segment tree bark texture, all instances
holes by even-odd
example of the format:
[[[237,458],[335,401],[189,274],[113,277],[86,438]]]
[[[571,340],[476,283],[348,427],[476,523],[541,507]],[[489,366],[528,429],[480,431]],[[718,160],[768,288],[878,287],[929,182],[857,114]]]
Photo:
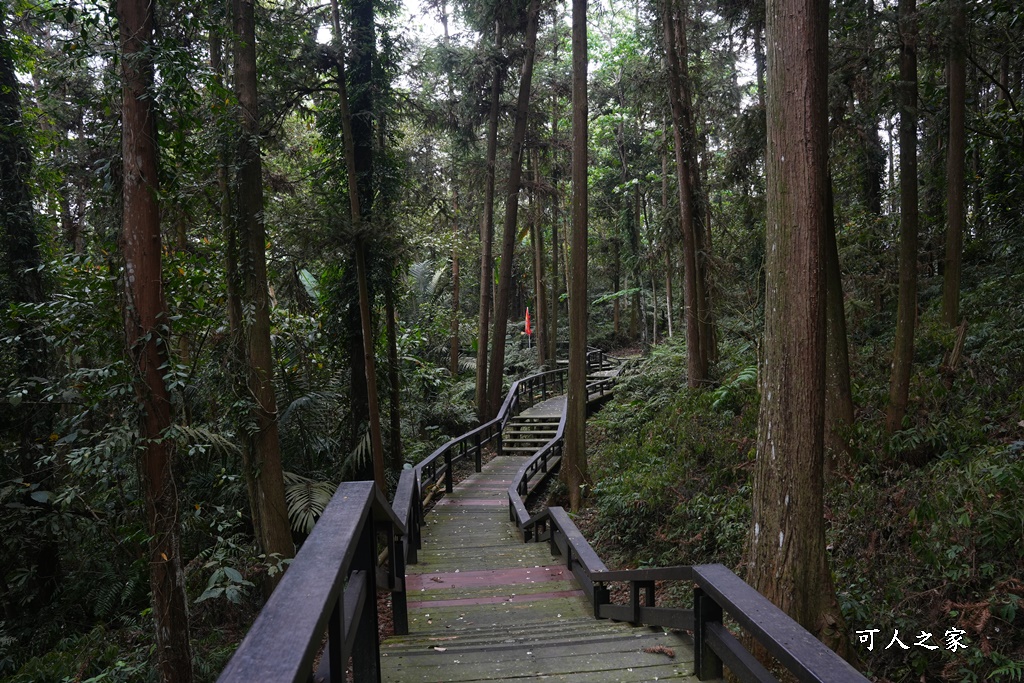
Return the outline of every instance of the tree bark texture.
[[[706,356],[703,349],[699,315],[701,294],[697,283],[698,273],[695,234],[697,230],[696,205],[692,184],[695,161],[693,154],[693,139],[687,134],[692,128],[689,104],[683,100],[684,94],[682,67],[680,60],[686,57],[677,53],[676,23],[673,18],[676,10],[674,0],[663,0],[664,37],[669,85],[669,97],[673,120],[677,183],[680,206],[680,226],[683,267],[683,300],[687,358],[688,386],[693,387],[701,386],[707,377]]]
[[[390,277],[385,285],[385,321],[387,344],[388,367],[390,440],[390,465],[393,471],[400,472],[404,465],[404,456],[401,429],[401,393],[399,360],[397,346],[396,304],[394,289],[394,280]]]
[[[155,5],[144,0],[119,0],[117,4],[122,58],[123,93],[122,112],[123,203],[121,246],[124,258],[124,316],[126,343],[134,376],[133,382],[140,411],[141,460],[139,469],[149,536],[148,560],[156,636],[156,658],[160,679],[165,682],[189,683],[193,676],[188,624],[188,608],[180,550],[179,509],[173,473],[174,439],[166,436],[172,424],[171,400],[161,369],[168,363],[169,323],[162,284],[160,214],[158,203],[158,155],[155,118],[152,108],[153,65],[151,61]]]
[[[965,225],[965,139],[966,63],[963,42],[967,33],[964,0],[949,0],[951,18],[950,51],[948,64],[949,138],[947,152],[947,226],[942,307],[943,321],[950,328],[958,325],[962,254]]]
[[[478,419],[482,422],[488,418],[487,401],[487,369],[492,297],[492,272],[493,268],[492,247],[494,234],[493,213],[498,120],[500,109],[500,98],[503,75],[499,54],[502,48],[503,26],[499,20],[496,25],[494,64],[492,70],[491,96],[487,127],[484,194],[480,233],[481,250],[479,311],[475,401]]]
[[[364,204],[372,194],[372,174],[373,128],[364,121],[372,110],[372,101],[367,93],[361,94],[350,103],[344,51],[341,39],[340,19],[337,0],[332,0],[332,15],[337,52],[337,81],[352,230],[356,237],[353,247],[358,298],[363,377],[366,390],[366,414],[368,418],[374,482],[383,491],[387,491],[376,370],[374,340],[366,258],[367,248],[363,233],[363,223],[370,211]],[[364,34],[359,32],[359,27],[369,31],[372,37],[373,12],[372,3],[361,2],[353,7],[354,27],[357,43],[353,53],[357,66],[353,78],[357,92],[361,89],[369,90],[371,73],[367,65],[359,60],[371,61],[373,46],[366,46]],[[357,126],[351,110],[357,104],[365,109],[358,110],[361,125]],[[370,55],[363,54],[370,49]]]
[[[533,327],[536,332],[536,343],[538,364],[542,367],[547,366],[547,320],[548,316],[547,295],[547,287],[545,277],[545,260],[543,236],[543,231],[541,223],[542,209],[540,202],[540,193],[535,191],[531,193],[531,213],[530,220],[534,267],[534,283],[535,320]],[[539,160],[539,152],[535,152],[533,166],[533,187],[538,187],[540,175]]]
[[[557,362],[558,336],[558,325],[561,289],[559,275],[559,254],[560,248],[559,233],[561,197],[559,189],[560,172],[558,164],[557,152],[559,139],[558,130],[558,119],[560,115],[557,104],[558,98],[554,97],[555,105],[552,121],[552,140],[553,144],[552,159],[552,219],[551,228],[552,232],[551,247],[552,260],[551,281],[551,303],[549,309],[550,326],[548,335],[549,347],[549,365],[552,369],[556,367]]]
[[[694,109],[699,107],[699,99],[695,97],[689,73],[687,40],[688,22],[688,0],[675,0],[676,7],[675,22],[676,51],[680,77],[680,99],[687,127],[683,132],[688,162],[690,193],[693,203],[693,242],[695,266],[697,321],[700,338],[701,364],[706,378],[709,366],[717,359],[717,342],[712,317],[710,271],[711,233],[710,206],[705,197],[702,188],[702,170],[698,158],[699,142],[696,125],[699,115]]]
[[[501,405],[504,381],[505,340],[507,328],[518,220],[518,212],[523,160],[523,151],[525,139],[539,19],[540,0],[532,0],[529,6],[524,47],[525,52],[516,109],[513,134],[511,145],[509,174],[506,187],[502,253],[495,308],[488,382],[487,413],[489,419],[496,414]]]
[[[824,245],[826,226],[828,132],[827,125],[827,3],[820,0],[769,0],[767,18],[768,58],[766,187],[767,191],[765,324],[757,455],[752,499],[753,525],[749,538],[748,583],[833,648],[845,642],[846,634],[839,611],[825,549],[823,487],[823,464],[826,355]]]
[[[834,199],[831,176],[827,180],[826,225],[824,236],[826,291],[827,358],[826,362],[825,443],[829,451],[826,455],[825,468],[826,475],[832,471],[840,458],[848,464],[851,456],[850,434],[854,421],[854,414],[845,313],[844,295],[836,235],[834,212]]]
[[[588,52],[587,47],[587,0],[572,0],[572,122],[573,127],[571,171],[572,185],[572,248],[570,256],[571,275],[569,305],[569,356],[567,410],[565,436],[565,452],[560,476],[568,488],[571,511],[577,511],[582,501],[582,488],[588,481],[585,433],[587,399],[586,378],[587,329],[588,323],[587,276],[588,218],[588,127],[587,84]]]
[[[278,414],[273,384],[274,366],[270,334],[270,301],[267,279],[266,256],[266,232],[263,216],[263,194],[256,62],[254,0],[233,0],[235,35],[234,57],[235,93],[238,101],[240,129],[236,148],[235,217],[240,250],[244,340],[246,352],[248,390],[254,431],[243,435],[243,465],[257,541],[265,554],[289,558],[294,554],[285,498],[279,437]],[[270,591],[279,579],[279,573],[275,579],[269,579],[265,588]]]
[[[900,61],[899,123],[900,175],[899,285],[896,329],[891,372],[889,401],[886,417],[886,430],[891,434],[901,429],[907,409],[914,348],[917,300],[917,269],[919,217],[918,192],[917,136],[918,130],[917,117],[916,0],[899,0],[897,11],[901,38]]]

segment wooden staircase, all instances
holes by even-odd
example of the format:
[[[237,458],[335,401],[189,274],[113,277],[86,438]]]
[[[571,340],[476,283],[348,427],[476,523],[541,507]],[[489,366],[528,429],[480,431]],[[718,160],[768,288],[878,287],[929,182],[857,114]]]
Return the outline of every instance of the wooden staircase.
[[[532,455],[552,439],[556,435],[560,419],[560,415],[533,414],[524,413],[510,419],[505,428],[502,439],[502,453],[508,455]]]

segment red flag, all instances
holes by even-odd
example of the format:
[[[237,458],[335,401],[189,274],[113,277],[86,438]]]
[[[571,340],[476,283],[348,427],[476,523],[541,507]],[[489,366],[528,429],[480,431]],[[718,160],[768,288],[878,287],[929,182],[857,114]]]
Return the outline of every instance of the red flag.
[[[532,335],[530,314],[528,308],[526,309],[525,324],[525,332],[528,336]]]

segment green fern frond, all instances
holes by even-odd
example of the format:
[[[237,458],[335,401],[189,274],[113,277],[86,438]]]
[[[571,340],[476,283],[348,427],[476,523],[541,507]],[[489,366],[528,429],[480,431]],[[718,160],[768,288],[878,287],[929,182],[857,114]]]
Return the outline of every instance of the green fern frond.
[[[285,495],[290,523],[294,531],[304,533],[310,533],[316,521],[325,509],[336,489],[336,485],[330,482],[318,481],[290,472],[284,472]]]

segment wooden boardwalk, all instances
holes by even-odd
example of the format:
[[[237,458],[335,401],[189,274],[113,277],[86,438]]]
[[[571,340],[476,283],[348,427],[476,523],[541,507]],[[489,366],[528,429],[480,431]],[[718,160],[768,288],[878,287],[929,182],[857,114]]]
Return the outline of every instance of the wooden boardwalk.
[[[524,460],[520,456],[499,456],[462,482],[426,516],[418,564],[407,567],[410,635],[386,639],[380,646],[383,681],[519,681],[527,679],[573,682],[692,680],[693,656],[689,638],[655,629],[597,619],[570,571],[550,554],[548,543],[523,543],[516,528],[508,520],[507,488]],[[529,409],[545,414],[564,396]]]

